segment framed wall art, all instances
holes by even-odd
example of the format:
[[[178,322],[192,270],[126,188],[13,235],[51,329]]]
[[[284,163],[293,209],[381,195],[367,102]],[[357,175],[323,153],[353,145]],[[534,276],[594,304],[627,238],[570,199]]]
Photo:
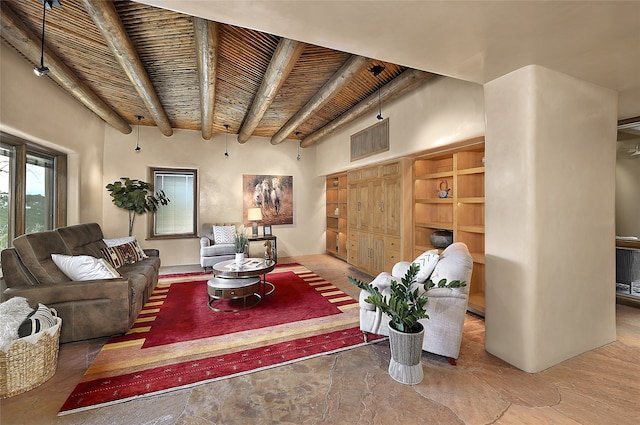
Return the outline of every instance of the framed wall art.
[[[261,224],[266,225],[293,224],[293,176],[263,175],[245,175],[243,177],[243,220],[246,225],[251,225],[247,219],[249,208],[261,208],[262,212],[262,219]]]

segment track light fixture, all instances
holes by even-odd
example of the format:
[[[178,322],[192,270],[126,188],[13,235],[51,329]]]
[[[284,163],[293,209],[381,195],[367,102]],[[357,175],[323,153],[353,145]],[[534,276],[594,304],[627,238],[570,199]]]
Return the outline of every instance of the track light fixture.
[[[46,10],[50,10],[54,7],[61,7],[61,6],[58,0],[40,0],[43,5],[42,32],[41,43],[41,52],[40,65],[35,67],[34,70],[35,75],[39,77],[46,75],[49,71],[48,67],[44,66],[44,50],[45,30],[45,26]]]
[[[224,156],[228,158],[229,157],[228,148],[228,143],[227,139],[230,125],[228,124],[224,124],[225,130],[226,128],[225,139],[225,151]]]
[[[137,121],[138,119],[137,137],[137,141],[136,145],[135,152],[138,153],[142,150],[141,149],[139,145],[140,137],[140,120],[145,117],[138,115],[136,115]]]
[[[380,90],[381,92],[380,80],[379,76],[385,69],[385,67],[381,65],[375,65],[369,70],[378,80],[378,99],[379,113],[376,118],[379,120],[383,120],[382,114],[381,111],[381,95]]]

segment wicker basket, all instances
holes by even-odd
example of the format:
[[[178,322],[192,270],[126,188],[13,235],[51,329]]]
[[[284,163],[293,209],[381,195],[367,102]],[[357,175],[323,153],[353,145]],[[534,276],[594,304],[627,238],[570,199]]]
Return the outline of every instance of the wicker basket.
[[[7,353],[0,350],[0,398],[10,397],[33,389],[50,379],[55,373],[58,361],[59,338],[62,319],[56,318],[56,325],[37,334],[31,335],[14,341]]]

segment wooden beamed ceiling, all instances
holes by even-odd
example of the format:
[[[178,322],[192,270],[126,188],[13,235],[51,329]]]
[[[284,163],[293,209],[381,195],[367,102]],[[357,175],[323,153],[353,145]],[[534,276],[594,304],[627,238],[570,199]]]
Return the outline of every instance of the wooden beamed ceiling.
[[[156,126],[164,136],[171,136],[174,129],[199,130],[206,141],[216,133],[229,132],[238,135],[238,142],[244,143],[253,136],[270,138],[273,145],[288,139],[300,140],[302,148],[318,143],[338,128],[370,112],[374,121],[379,101],[384,104],[418,87],[435,75],[400,66],[229,25],[217,23],[128,1],[61,0],[62,5],[46,12],[44,65],[51,69],[46,76],[61,87],[114,128],[126,134],[141,115],[141,125]],[[2,0],[1,5],[1,32],[3,40],[35,66],[39,66],[43,4],[37,0]],[[376,78],[370,70],[375,64],[386,68]]]

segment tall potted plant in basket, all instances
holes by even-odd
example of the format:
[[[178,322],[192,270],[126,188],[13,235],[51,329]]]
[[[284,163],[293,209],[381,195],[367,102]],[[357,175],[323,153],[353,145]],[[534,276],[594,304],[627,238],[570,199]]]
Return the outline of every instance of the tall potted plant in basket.
[[[162,190],[154,194],[153,190],[154,188],[152,184],[140,180],[123,177],[121,179],[105,186],[112,198],[112,202],[118,207],[127,210],[129,214],[129,236],[132,236],[135,217],[138,214],[143,214],[147,212],[156,212],[160,205],[166,205],[171,201]]]
[[[370,293],[365,301],[377,307],[390,318],[389,327],[389,338],[391,350],[391,358],[389,366],[389,373],[392,378],[399,382],[406,384],[416,384],[422,381],[424,374],[421,363],[422,347],[424,336],[424,328],[419,320],[429,318],[425,307],[428,300],[427,291],[435,286],[453,288],[466,286],[465,282],[457,280],[446,283],[446,279],[442,279],[437,285],[429,279],[422,285],[416,284],[416,278],[420,266],[414,263],[410,265],[400,283],[395,280],[390,281],[390,296],[383,295],[378,288],[352,277],[348,278],[350,282]]]

